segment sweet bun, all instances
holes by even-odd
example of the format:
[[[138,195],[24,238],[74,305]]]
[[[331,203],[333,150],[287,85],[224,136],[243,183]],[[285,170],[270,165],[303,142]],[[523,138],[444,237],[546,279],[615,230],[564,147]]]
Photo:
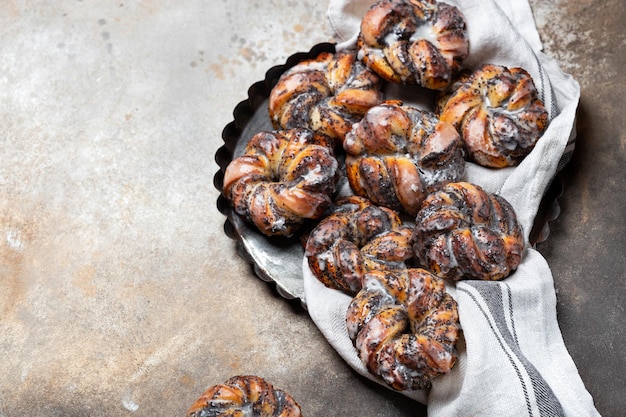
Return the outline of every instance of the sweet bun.
[[[302,415],[300,406],[289,394],[282,390],[274,388],[269,382],[257,376],[246,375],[232,377],[222,384],[211,386],[194,402],[187,412],[186,417],[218,417],[237,416],[268,417],[298,417]]]
[[[360,290],[363,275],[370,269],[386,269],[405,268],[405,261],[416,256],[413,252],[412,227],[403,223],[398,214],[388,208],[376,206],[367,199],[355,195],[338,200],[333,213],[321,220],[311,232],[306,243],[305,252],[311,272],[327,287],[353,294]]]
[[[418,109],[404,104],[400,101],[385,101],[379,105],[371,108],[346,136],[344,143],[346,154],[346,173],[351,188],[356,195],[368,198],[376,204],[391,208],[415,216],[425,196],[448,183],[461,180],[465,172],[465,163],[462,143],[457,132],[452,126],[440,121],[434,113]]]
[[[386,80],[404,84],[417,84],[429,89],[440,90],[448,86],[457,72],[461,69],[463,60],[468,56],[469,44],[464,16],[457,8],[446,3],[433,0],[380,0],[371,6],[362,18],[357,44],[360,59],[370,68]]]
[[[270,92],[268,110],[274,129],[287,129],[303,127],[328,135],[340,143],[352,124],[360,120],[365,111],[382,100],[381,79],[357,59],[354,50],[343,50],[336,53],[323,52],[315,58],[302,61],[284,73]]]
[[[448,184],[442,189],[428,196],[416,217],[414,233],[414,247],[421,264],[439,277],[453,279],[500,280],[508,276],[520,263],[524,247],[522,228],[511,205],[501,196],[487,192],[479,186],[465,182]]]
[[[318,219],[331,204],[333,194],[336,186],[338,162],[334,155],[332,138],[305,129],[292,129],[283,131],[260,132],[254,135],[247,144],[242,155],[232,160],[225,170],[223,184],[223,194],[231,203],[235,211],[253,224],[264,234],[270,236],[291,236],[295,231],[299,230],[307,219]]]
[[[509,68],[499,65],[485,64],[456,83],[447,94],[442,95],[437,105],[441,119],[455,127],[461,135],[469,160],[486,167],[497,168],[517,165],[534,147],[548,123],[548,113],[538,95],[533,81],[528,72],[521,68]]]
[[[396,390],[410,390],[429,387],[433,378],[450,371],[457,359],[456,344],[460,329],[456,302],[446,291],[443,281],[424,269],[412,268],[403,270],[388,271],[378,270],[369,272],[364,276],[362,290],[352,299],[347,312],[347,324],[349,336],[353,341],[359,357],[373,375],[380,377],[383,381]]]

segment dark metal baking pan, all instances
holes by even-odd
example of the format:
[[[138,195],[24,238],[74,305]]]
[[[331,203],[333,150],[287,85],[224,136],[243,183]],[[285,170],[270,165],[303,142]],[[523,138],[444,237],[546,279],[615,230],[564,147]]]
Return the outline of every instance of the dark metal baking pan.
[[[273,130],[267,108],[269,94],[282,74],[302,60],[316,57],[320,52],[335,52],[335,46],[331,42],[314,45],[309,52],[299,52],[289,57],[283,65],[274,66],[267,71],[264,80],[255,83],[248,88],[248,98],[240,102],[233,110],[233,120],[225,126],[222,132],[223,145],[216,151],[215,159],[220,168],[214,177],[214,185],[220,193],[217,203],[218,210],[227,217],[224,226],[225,234],[236,241],[239,255],[250,264],[259,278],[273,284],[280,295],[287,299],[298,299],[306,309],[301,268],[304,252],[299,235],[289,239],[265,236],[236,213],[222,194],[224,173],[227,166],[233,159],[242,154],[248,140],[257,132]],[[557,218],[560,212],[558,198],[563,190],[562,182],[557,174],[547,190],[541,203],[530,236],[530,242],[533,246],[546,240],[549,234],[549,223]]]

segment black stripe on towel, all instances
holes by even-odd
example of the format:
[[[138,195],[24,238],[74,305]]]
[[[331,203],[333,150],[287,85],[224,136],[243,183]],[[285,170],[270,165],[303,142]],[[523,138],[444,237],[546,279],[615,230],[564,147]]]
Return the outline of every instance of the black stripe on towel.
[[[469,286],[475,290],[471,291],[462,286],[457,289],[467,294],[481,311],[492,332],[495,336],[503,352],[507,357],[519,379],[524,394],[529,417],[533,415],[528,388],[522,376],[523,371],[531,383],[537,407],[541,417],[564,416],[564,412],[560,403],[547,383],[534,366],[522,353],[518,343],[513,312],[513,304],[510,287],[505,283],[482,281],[464,281]],[[509,301],[505,309],[503,299],[503,289]],[[511,325],[511,329],[507,324],[507,317]]]

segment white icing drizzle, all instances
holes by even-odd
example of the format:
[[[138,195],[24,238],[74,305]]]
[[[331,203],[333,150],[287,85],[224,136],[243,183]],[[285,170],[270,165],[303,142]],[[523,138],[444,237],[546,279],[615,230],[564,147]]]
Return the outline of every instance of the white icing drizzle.
[[[440,43],[439,43],[437,35],[434,30],[432,25],[428,23],[423,23],[418,25],[415,31],[409,39],[409,42],[412,43],[416,42],[421,39],[427,40],[429,42],[438,49],[440,48]]]
[[[295,73],[297,72],[301,72],[316,71],[325,72],[328,65],[328,61],[318,61],[312,60],[310,61],[304,62],[293,67],[287,71],[287,74]]]
[[[382,284],[379,280],[375,279],[367,279],[367,274],[365,280],[363,284],[363,290],[370,292],[374,292],[379,293],[384,296],[380,299],[379,305],[396,304],[394,297],[388,293],[387,289]]]
[[[394,31],[390,31],[384,38],[384,45],[388,46],[393,44],[398,41],[399,37],[397,33]]]

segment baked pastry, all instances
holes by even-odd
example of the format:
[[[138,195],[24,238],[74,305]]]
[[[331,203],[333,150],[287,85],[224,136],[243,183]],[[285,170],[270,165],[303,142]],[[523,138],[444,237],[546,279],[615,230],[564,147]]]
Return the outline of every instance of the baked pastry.
[[[446,291],[443,281],[424,269],[418,268],[390,271],[377,270],[368,272],[363,278],[363,287],[350,303],[347,313],[347,324],[349,336],[353,341],[359,357],[371,373],[378,376],[391,387],[397,390],[409,390],[429,387],[433,378],[450,371],[457,359],[456,344],[460,329],[456,302]]]
[[[269,382],[257,376],[234,376],[222,384],[215,385],[207,389],[192,405],[187,412],[186,417],[224,417],[231,416],[272,417],[298,417],[302,415],[300,406],[289,394],[282,390],[274,388]]]
[[[380,0],[371,6],[362,18],[357,44],[360,59],[370,68],[386,80],[406,84],[417,84],[429,89],[440,90],[449,85],[455,73],[462,69],[462,61],[467,57],[469,50],[469,43],[464,16],[457,8],[446,3],[433,0]]]
[[[443,96],[439,105],[441,119],[452,125],[458,130],[465,145],[468,158],[478,164],[486,167],[499,168],[516,165],[532,150],[548,124],[548,114],[543,103],[539,98],[533,81],[528,72],[521,68],[510,68],[486,63],[473,72],[470,76],[458,83],[450,93]]]
[[[520,263],[524,247],[522,228],[512,207],[504,198],[496,194],[488,193],[479,186],[465,182],[448,184],[442,189],[428,196],[416,217],[414,233],[414,247],[421,264],[439,277],[453,279],[499,280],[508,276]]]
[[[443,90],[437,92],[434,103],[434,111],[439,117],[442,113],[444,108],[447,101],[453,93],[457,90],[468,81],[472,73],[472,71],[466,68],[458,73],[447,88]]]
[[[331,196],[334,192],[337,178],[338,162],[334,155],[332,138],[304,129],[291,129],[283,131],[260,132],[253,136],[247,144],[242,155],[232,160],[225,170],[223,185],[223,194],[232,204],[235,211],[246,219],[250,221],[264,234],[270,236],[290,236],[302,226],[307,219],[318,219],[331,204]]]
[[[271,121],[275,129],[286,129],[305,127],[317,132],[323,133],[335,139],[338,143],[342,142],[345,135],[350,129],[352,124],[360,120],[365,111],[382,100],[381,79],[358,60],[354,50],[343,50],[336,53],[323,52],[315,58],[302,61],[284,73],[270,92],[268,108]]]
[[[461,181],[465,172],[465,163],[462,143],[458,134],[452,126],[440,121],[434,113],[418,109],[404,104],[400,101],[389,100],[370,109],[359,123],[345,136],[344,147],[346,154],[346,172],[351,188],[355,194],[371,199],[374,203],[415,216],[426,195],[450,182]]]
[[[311,232],[306,243],[305,252],[311,272],[327,287],[355,294],[361,287],[361,279],[367,270],[381,268],[388,269],[405,268],[405,261],[413,257],[412,225],[404,224],[397,213],[387,208],[377,206],[366,199],[355,195],[338,200],[334,212],[320,221]]]

